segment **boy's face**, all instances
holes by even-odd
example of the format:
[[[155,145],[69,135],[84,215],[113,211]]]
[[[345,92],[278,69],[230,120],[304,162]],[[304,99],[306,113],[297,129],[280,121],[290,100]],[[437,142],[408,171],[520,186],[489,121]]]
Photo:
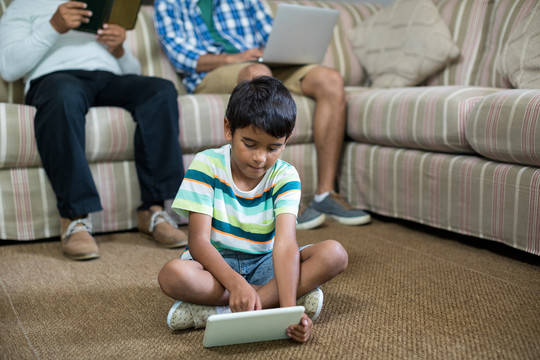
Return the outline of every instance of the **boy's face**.
[[[268,170],[275,164],[284,148],[287,139],[286,137],[276,138],[263,131],[252,126],[236,129],[233,136],[227,119],[225,119],[225,137],[227,141],[231,142],[231,170],[236,186],[243,190],[250,190],[256,186]]]

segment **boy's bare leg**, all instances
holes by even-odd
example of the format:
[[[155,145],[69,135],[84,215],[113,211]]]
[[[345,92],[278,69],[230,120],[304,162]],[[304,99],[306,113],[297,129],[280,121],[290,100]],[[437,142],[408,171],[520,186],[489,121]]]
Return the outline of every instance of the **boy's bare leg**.
[[[229,293],[214,277],[211,273],[203,269],[201,264],[193,260],[187,260],[175,259],[166,263],[158,275],[158,281],[163,292],[170,297],[174,299],[202,305],[228,305],[229,297]]]
[[[174,259],[165,264],[157,277],[162,290],[165,294],[174,299],[202,305],[228,305],[229,299],[229,292],[207,271],[198,262],[191,260]],[[346,251],[340,243],[334,240],[327,240],[304,248],[300,253],[300,276],[297,294],[297,298],[327,282],[345,270],[348,263],[348,256]],[[274,278],[262,286],[253,285],[258,292],[263,308],[273,308],[279,306],[279,301],[276,283]]]
[[[304,248],[300,253],[300,276],[297,294],[297,298],[311,291],[335,277],[346,269],[348,262],[348,256],[346,251],[340,243],[334,240],[326,240]],[[255,287],[261,300],[262,308],[274,308],[279,306],[279,301],[276,281],[273,279],[264,285]]]

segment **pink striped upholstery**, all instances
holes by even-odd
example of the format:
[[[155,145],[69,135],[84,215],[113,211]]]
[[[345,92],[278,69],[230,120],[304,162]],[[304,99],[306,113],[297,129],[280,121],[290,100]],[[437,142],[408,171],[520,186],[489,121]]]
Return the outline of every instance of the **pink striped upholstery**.
[[[343,76],[347,85],[347,143],[340,166],[339,189],[353,203],[377,213],[411,220],[459,233],[495,240],[532,253],[540,253],[540,90],[511,90],[506,74],[497,71],[497,61],[512,29],[529,13],[538,0],[433,0],[462,53],[460,59],[426,81],[428,86],[379,90],[360,87],[366,83],[360,60],[354,57],[346,32],[377,11],[379,6],[368,3],[302,0],[264,0],[274,12],[280,2],[339,9],[340,18],[323,64],[337,69]],[[54,194],[40,164],[33,133],[34,107],[23,106],[22,81],[7,83],[0,79],[0,239],[28,240],[58,236],[59,221]],[[133,138],[135,126],[129,113],[119,108],[92,108],[87,117],[87,155],[105,210],[91,215],[96,233],[136,227],[136,208],[139,204],[139,188],[133,160]],[[181,80],[166,58],[154,34],[151,6],[143,6],[134,31],[128,32],[127,45],[140,61],[145,75],[158,76],[171,80],[178,89],[181,133],[179,140],[184,152],[184,163],[187,169],[197,151],[223,145],[223,117],[229,95],[186,95]],[[317,180],[317,160],[312,131],[315,102],[307,97],[295,96],[298,109],[297,126],[281,158],[297,167],[302,181],[302,199],[309,202],[315,191]],[[12,0],[0,0],[0,17],[5,7]]]
[[[91,162],[122,160],[133,160],[134,156],[133,149],[133,137],[135,129],[135,125],[129,113],[124,109],[112,107],[92,107],[86,117],[86,157]],[[0,132],[1,143],[0,148],[0,167],[14,167],[37,166],[41,164],[35,140],[33,122],[35,108],[30,106],[4,103],[0,103],[0,119],[17,119],[17,121],[4,121],[5,132]]]
[[[185,153],[196,152],[209,148],[218,147],[225,144],[223,129],[225,109],[228,102],[229,95],[221,94],[198,94],[182,96],[179,99],[180,117],[180,142]],[[297,117],[297,124],[289,140],[289,144],[307,143],[312,142],[312,122],[315,106],[315,102],[311,99],[303,96],[293,95],[297,105],[298,114]]]
[[[60,221],[56,207],[56,199],[44,171],[41,167],[25,167],[0,169],[0,193],[1,197],[0,216],[0,239],[6,239],[29,240],[54,237],[59,235],[60,227]],[[136,216],[135,209],[140,203],[139,187],[134,165],[132,161],[94,163],[90,165],[104,208],[102,212],[91,214],[93,224],[96,232],[103,232],[130,229],[136,226]]]
[[[510,90],[489,95],[474,109],[467,124],[466,138],[475,151],[488,158],[504,162],[530,165],[540,167],[540,90]]]
[[[494,93],[498,89],[449,86],[422,87],[387,89],[376,89],[352,88],[348,89],[347,111],[347,134],[353,139],[360,142],[398,147],[403,147],[454,153],[470,153],[474,152],[467,142],[465,131],[467,121],[472,110],[484,96]]]
[[[143,75],[160,77],[168,79],[174,83],[180,95],[187,93],[183,85],[180,78],[176,73],[172,65],[166,56],[159,43],[156,37],[153,25],[153,6],[146,6],[142,5],[139,13],[135,29],[127,32],[126,45],[140,61]]]
[[[464,155],[458,156],[454,155],[386,147],[351,142],[346,145],[343,162],[341,167],[340,188],[347,189],[348,200],[353,204],[380,214],[414,221],[435,227],[477,237],[499,241],[516,248],[540,255],[540,169],[490,161],[474,156]]]
[[[448,25],[453,36],[461,51],[461,58],[456,62],[446,67],[444,71],[435,75],[427,81],[427,85],[458,85],[485,86],[501,88],[507,88],[511,87],[506,77],[498,72],[496,60],[503,50],[503,46],[508,38],[512,29],[525,18],[537,2],[537,0],[476,0],[472,1],[454,0],[433,0],[438,7],[441,15]]]

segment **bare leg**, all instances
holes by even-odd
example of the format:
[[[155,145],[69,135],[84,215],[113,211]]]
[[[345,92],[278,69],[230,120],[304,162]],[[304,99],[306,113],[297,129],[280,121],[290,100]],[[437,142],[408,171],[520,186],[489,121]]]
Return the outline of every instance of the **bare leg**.
[[[340,243],[334,240],[325,240],[325,241],[315,244],[304,249],[300,253],[301,257],[300,272],[300,276],[297,293],[297,298],[305,294],[330,280],[345,270],[348,263],[348,256],[346,251]],[[279,302],[277,286],[274,278],[266,284],[257,289],[263,308],[273,308],[279,306]]]
[[[217,280],[197,262],[192,260],[186,260],[174,259],[165,264],[158,276],[158,281],[164,293],[174,299],[202,305],[228,305],[229,297],[229,292],[221,286]],[[346,251],[340,243],[334,240],[327,240],[308,247],[301,251],[300,277],[297,294],[297,298],[323,284],[345,270],[348,262],[348,256]],[[279,307],[279,302],[276,281],[273,279],[263,286],[253,286],[258,292],[263,308]]]
[[[163,292],[170,297],[174,299],[202,305],[228,305],[229,293],[214,277],[211,273],[203,269],[202,265],[196,261],[192,260],[187,260],[175,259],[166,263],[158,275],[158,281]]]
[[[336,70],[320,66],[309,71],[304,78],[301,83],[302,90],[306,96],[314,98],[316,102],[313,130],[314,134],[314,140],[317,152],[318,162],[318,183],[316,193],[321,194],[325,192],[334,190],[339,160],[341,154],[345,130],[345,93],[343,80],[340,74]]]

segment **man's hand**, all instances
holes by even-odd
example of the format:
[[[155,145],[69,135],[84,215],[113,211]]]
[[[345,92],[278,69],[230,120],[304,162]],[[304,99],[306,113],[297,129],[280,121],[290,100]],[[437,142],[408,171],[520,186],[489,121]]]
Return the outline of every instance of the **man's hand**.
[[[259,297],[255,289],[245,281],[240,284],[240,283],[232,289],[230,290],[229,305],[232,312],[237,312],[257,310],[261,310],[262,308],[261,302]]]
[[[67,1],[59,6],[49,22],[58,33],[62,34],[72,29],[78,28],[83,23],[89,23],[89,19],[92,15],[92,11],[86,10],[87,4],[79,1]]]
[[[301,318],[300,324],[292,325],[287,328],[286,332],[287,336],[294,340],[298,342],[305,343],[307,342],[311,334],[313,328],[313,324],[310,318],[305,314]]]
[[[97,35],[98,33],[97,41],[98,41],[106,45],[110,53],[117,58],[123,57],[124,53],[124,49],[122,45],[126,38],[126,30],[122,27],[118,25],[114,24],[104,24],[102,29],[98,30]]]
[[[231,63],[236,63],[243,62],[254,61],[260,58],[263,54],[263,50],[259,49],[250,49],[243,52],[234,54],[228,54],[228,62]]]
[[[206,54],[199,57],[197,63],[196,72],[206,72],[211,71],[221,66],[236,63],[252,61],[255,61],[263,55],[263,51],[260,49],[250,49],[241,53],[229,54]]]

